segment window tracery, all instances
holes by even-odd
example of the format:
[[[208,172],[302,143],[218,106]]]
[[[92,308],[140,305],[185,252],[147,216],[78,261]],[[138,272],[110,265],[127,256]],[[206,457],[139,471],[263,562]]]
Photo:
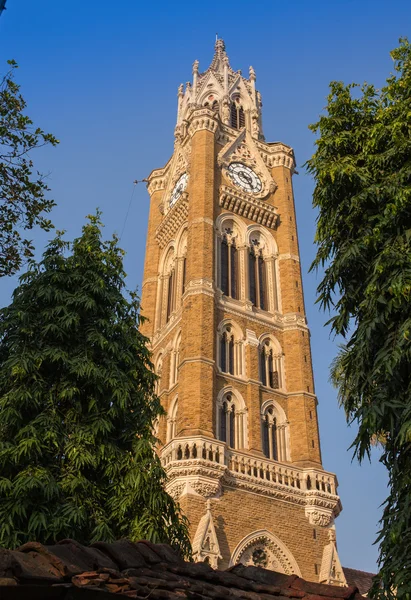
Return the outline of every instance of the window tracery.
[[[274,342],[270,337],[267,337],[260,342],[258,352],[259,350],[259,374],[261,383],[266,387],[273,389],[279,389],[284,387],[282,368],[282,351],[277,341]]]
[[[180,353],[181,335],[180,331],[175,339],[173,346],[173,350],[171,352],[170,377],[170,387],[176,384],[178,380],[178,369],[180,361]]]
[[[176,313],[181,305],[181,300],[186,288],[187,254],[187,227],[185,223],[175,238],[164,251],[162,258],[159,263],[159,277],[156,316],[156,322],[157,328],[161,327],[168,323]]]
[[[242,295],[243,280],[241,272],[241,259],[240,255],[244,246],[244,224],[232,217],[232,215],[221,215],[217,220],[217,241],[216,245],[217,253],[217,284],[225,296],[235,299],[241,299]]]
[[[161,353],[158,357],[156,361],[155,374],[157,375],[157,379],[155,383],[154,389],[156,396],[160,395],[161,389],[161,382],[163,366],[163,354]]]
[[[167,443],[176,437],[177,429],[178,404],[178,397],[176,397],[171,404],[167,417]]]
[[[238,97],[231,103],[230,116],[230,123],[233,128],[237,129],[241,129],[245,127],[245,115],[244,110],[240,103],[240,98]]]
[[[258,309],[272,312],[279,309],[278,292],[278,273],[276,260],[277,254],[276,244],[272,235],[261,227],[257,229],[254,226],[249,229],[247,237],[248,257],[248,300]]]
[[[278,461],[290,461],[288,422],[284,412],[276,402],[272,401],[268,401],[263,404],[261,412],[262,442],[262,449],[265,456],[270,459]]]
[[[243,338],[242,333],[239,327],[231,322],[223,322],[218,328],[218,348],[217,352],[219,369],[224,373],[227,373],[236,376],[243,376],[244,353]]]
[[[263,310],[267,310],[268,305],[267,300],[267,282],[266,265],[261,247],[259,249],[260,242],[256,239],[252,239],[249,251],[249,298],[253,305]]]
[[[220,392],[217,404],[217,436],[220,441],[226,442],[228,446],[238,449],[246,447],[247,432],[246,413],[245,405],[243,400],[239,394],[231,389],[228,391]]]

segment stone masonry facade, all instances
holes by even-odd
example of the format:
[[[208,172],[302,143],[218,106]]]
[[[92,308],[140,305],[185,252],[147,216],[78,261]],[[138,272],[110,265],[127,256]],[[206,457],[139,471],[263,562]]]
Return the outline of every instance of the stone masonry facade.
[[[335,474],[323,471],[310,347],[310,335],[305,315],[292,179],[295,167],[294,151],[283,143],[266,143],[262,131],[261,96],[255,88],[255,73],[251,66],[249,80],[231,69],[222,39],[217,41],[214,58],[208,70],[200,75],[197,60],[193,66],[193,82],[178,90],[178,112],[174,153],[164,168],[153,171],[147,180],[151,200],[142,291],[143,332],[150,340],[158,381],[158,393],[168,415],[158,423],[159,452],[168,474],[168,491],[177,499],[190,522],[195,559],[223,569],[237,563],[261,566],[314,581],[346,585],[337,552],[334,521],[341,509]]]

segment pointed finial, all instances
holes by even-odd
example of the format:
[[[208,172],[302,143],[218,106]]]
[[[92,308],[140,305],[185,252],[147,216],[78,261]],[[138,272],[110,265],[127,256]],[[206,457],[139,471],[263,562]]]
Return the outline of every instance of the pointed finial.
[[[181,83],[178,88],[178,96],[183,96],[183,93],[184,87],[183,83]]]
[[[215,51],[218,53],[225,51],[225,44],[223,40],[221,39],[216,38],[215,47]]]
[[[206,501],[206,509],[207,511],[211,511],[211,500],[208,498]]]
[[[249,74],[250,80],[256,81],[256,74],[254,69],[251,65],[249,68]]]
[[[193,64],[193,74],[196,73],[198,73],[199,67],[199,61],[197,60],[195,60]]]

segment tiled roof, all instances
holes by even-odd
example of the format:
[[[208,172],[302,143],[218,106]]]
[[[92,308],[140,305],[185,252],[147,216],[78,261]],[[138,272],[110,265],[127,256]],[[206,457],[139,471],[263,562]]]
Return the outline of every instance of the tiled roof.
[[[64,540],[54,546],[43,546],[38,543],[27,543],[17,551],[0,550],[0,596],[2,600],[34,600],[58,598],[62,600],[97,598],[101,600],[112,598],[114,594],[123,597],[156,600],[318,600],[363,600],[356,586],[340,587],[308,582],[295,575],[286,575],[256,567],[239,564],[225,571],[214,570],[206,563],[186,563],[167,545],[150,543],[145,541],[134,543],[124,540],[109,544],[101,542],[86,547],[72,540]]]
[[[358,587],[360,594],[367,594],[371,587],[373,578],[376,577],[374,573],[367,572],[350,568],[343,567],[344,574],[348,585],[352,585]]]

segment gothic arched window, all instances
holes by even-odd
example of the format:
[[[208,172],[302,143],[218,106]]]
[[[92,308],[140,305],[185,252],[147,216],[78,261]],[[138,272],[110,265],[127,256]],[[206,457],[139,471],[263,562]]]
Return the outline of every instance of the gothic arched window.
[[[167,285],[167,301],[166,322],[170,319],[171,314],[174,312],[175,308],[175,273],[174,266],[168,274]]]
[[[171,353],[170,372],[170,386],[173,386],[178,380],[178,369],[180,361],[180,353],[181,335],[181,331],[175,340],[173,349]]]
[[[183,258],[182,265],[182,294],[186,293],[185,292],[186,286],[186,263],[187,259],[185,255]]]
[[[245,416],[245,412],[244,408],[239,406],[241,402],[231,393],[226,393],[219,402],[217,408],[217,436],[219,440],[226,442],[228,446],[239,449],[245,447],[246,429]]]
[[[166,252],[160,264],[160,275],[158,289],[158,301],[156,315],[157,326],[163,326],[170,320],[177,307],[177,273],[176,269],[179,263],[176,260],[176,254],[174,246],[170,246]]]
[[[236,299],[238,296],[237,288],[238,284],[238,261],[237,250],[235,240],[232,236],[232,231],[229,230],[228,235],[224,235],[221,240],[220,264],[221,282],[221,289],[225,295]]]
[[[259,243],[257,240],[253,240],[249,253],[249,297],[253,305],[263,310],[268,310],[267,293],[267,277],[266,266],[262,250],[259,247]]]
[[[272,389],[278,389],[283,387],[282,376],[282,359],[281,350],[275,346],[271,340],[267,338],[259,345],[259,368],[260,380],[263,385]]]
[[[234,326],[229,323],[224,325],[220,325],[218,329],[218,363],[219,367],[222,372],[237,376],[241,376],[243,373],[243,342],[241,332],[237,325]]]
[[[245,116],[243,108],[238,101],[236,101],[231,103],[230,123],[233,128],[240,129],[245,127]]]
[[[266,413],[263,417],[262,425],[263,427],[263,451],[266,457],[274,460],[278,460],[277,441],[277,433],[276,418],[272,407],[269,407],[266,411]]]
[[[169,412],[167,416],[167,443],[176,437],[177,427],[178,403],[178,398],[175,398],[170,407]]]
[[[262,437],[262,448],[264,455],[268,458],[273,460],[284,461],[290,460],[289,452],[288,431],[288,423],[284,412],[274,401],[268,401],[263,405],[261,413]]]
[[[156,395],[159,395],[161,391],[161,381],[163,366],[163,356],[161,353],[156,362],[156,364],[155,373],[157,377],[157,379],[155,383],[155,388],[154,390]]]

